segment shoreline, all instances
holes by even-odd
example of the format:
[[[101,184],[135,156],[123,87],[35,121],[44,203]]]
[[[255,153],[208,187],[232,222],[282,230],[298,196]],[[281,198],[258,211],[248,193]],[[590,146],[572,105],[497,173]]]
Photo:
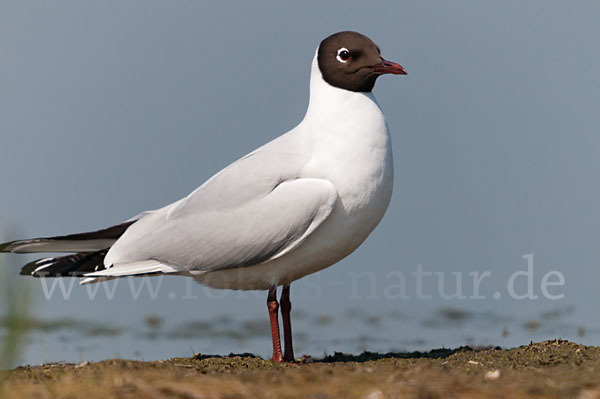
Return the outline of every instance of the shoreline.
[[[600,398],[600,347],[579,345],[565,340],[551,340],[510,349],[461,347],[454,349],[438,349],[427,352],[393,353],[384,354],[368,352],[352,355],[338,353],[318,359],[306,357],[296,363],[280,364],[248,354],[224,356],[197,355],[191,358],[176,358],[158,361],[144,361],[113,359],[96,362],[83,362],[79,364],[55,363],[36,366],[20,366],[3,374],[0,384],[0,397],[36,398],[40,397],[99,398],[132,398],[136,397],[163,398],[232,398],[279,397],[357,398],[378,399],[393,397],[439,398],[454,397],[473,397]]]

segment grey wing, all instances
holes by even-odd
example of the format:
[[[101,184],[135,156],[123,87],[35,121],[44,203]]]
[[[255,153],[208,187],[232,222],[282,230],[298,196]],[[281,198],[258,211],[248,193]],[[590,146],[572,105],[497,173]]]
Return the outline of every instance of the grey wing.
[[[159,262],[179,270],[214,271],[249,266],[279,257],[300,245],[330,214],[337,199],[337,192],[333,184],[327,180],[315,178],[298,178],[294,165],[300,160],[291,158],[288,154],[280,155],[278,159],[272,159],[273,155],[258,154],[253,158],[243,159],[214,177],[185,199],[145,216],[129,228],[110,250],[105,259],[106,267],[150,260]]]

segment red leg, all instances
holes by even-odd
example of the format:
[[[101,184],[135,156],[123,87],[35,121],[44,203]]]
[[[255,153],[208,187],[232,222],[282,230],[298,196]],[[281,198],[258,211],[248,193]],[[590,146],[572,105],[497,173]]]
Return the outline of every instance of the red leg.
[[[290,313],[291,309],[291,303],[289,295],[290,293],[290,286],[286,284],[283,288],[280,300],[284,333],[284,343],[285,349],[284,353],[283,360],[287,362],[291,362],[295,361],[293,350],[292,336],[291,321]]]
[[[267,305],[270,319],[271,328],[273,345],[273,352],[272,361],[283,362],[282,351],[281,349],[280,338],[278,317],[278,313],[279,305],[276,296],[278,287],[274,286],[269,289],[267,301]]]

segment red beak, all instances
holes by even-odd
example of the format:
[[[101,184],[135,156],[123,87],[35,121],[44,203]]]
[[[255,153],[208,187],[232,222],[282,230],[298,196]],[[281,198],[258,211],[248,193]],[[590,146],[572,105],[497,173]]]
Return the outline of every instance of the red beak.
[[[375,71],[382,74],[386,74],[388,73],[398,75],[407,75],[406,70],[400,65],[396,63],[382,59],[382,62],[371,67],[375,70]]]

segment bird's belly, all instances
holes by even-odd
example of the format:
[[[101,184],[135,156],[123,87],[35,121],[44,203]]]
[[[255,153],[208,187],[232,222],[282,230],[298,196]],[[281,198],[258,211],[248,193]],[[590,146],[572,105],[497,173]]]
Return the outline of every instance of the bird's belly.
[[[330,176],[338,189],[338,200],[332,213],[302,244],[284,256],[268,262],[248,267],[197,274],[195,278],[198,282],[216,288],[224,288],[242,290],[266,289],[274,285],[283,285],[332,265],[352,253],[368,236],[382,218],[387,208],[392,194],[393,174],[393,167],[390,148],[385,148],[379,162],[374,162],[372,168],[357,168],[349,172],[348,168],[354,168],[349,163],[340,175],[345,177],[340,179]]]

